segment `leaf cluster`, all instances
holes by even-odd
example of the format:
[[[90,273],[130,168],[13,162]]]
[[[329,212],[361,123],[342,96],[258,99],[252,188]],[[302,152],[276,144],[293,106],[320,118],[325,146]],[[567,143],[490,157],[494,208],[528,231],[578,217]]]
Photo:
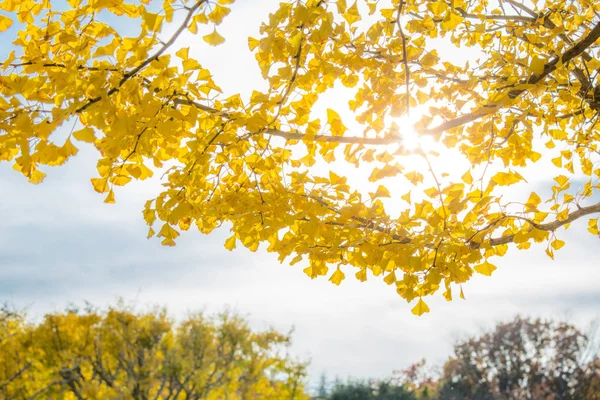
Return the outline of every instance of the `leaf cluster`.
[[[92,187],[113,203],[117,189],[134,180],[146,180],[161,170],[163,190],[145,204],[143,214],[151,236],[158,236],[164,245],[173,245],[180,234],[194,226],[204,234],[226,224],[233,232],[224,245],[231,250],[239,244],[255,252],[261,245],[291,264],[301,263],[310,278],[325,276],[338,286],[349,274],[364,282],[369,276],[393,287],[420,315],[430,310],[424,299],[440,291],[449,302],[475,272],[490,276],[496,268],[492,258],[505,255],[510,246],[523,250],[542,242],[550,258],[565,244],[556,233],[579,219],[588,219],[588,231],[597,236],[600,204],[593,199],[599,188],[600,34],[600,3],[588,0],[552,0],[528,5],[517,0],[391,0],[381,1],[311,0],[282,2],[260,27],[260,37],[247,40],[268,88],[245,95],[223,92],[198,55],[197,46],[228,45],[219,31],[236,6],[232,0],[164,0],[158,12],[144,1],[108,0],[69,0],[64,8],[49,0],[5,0],[0,3],[0,31],[12,32],[14,49],[3,63],[0,79],[0,161],[7,162],[35,184],[43,181],[45,167],[62,165],[88,143],[97,148],[97,176],[91,179]],[[421,109],[415,128],[420,136],[432,138],[438,150],[412,149],[405,145],[408,127],[393,122]],[[340,161],[367,170],[375,191],[364,190],[335,169]],[[456,152],[467,165],[467,171],[454,176],[435,161],[446,152]],[[435,43],[481,54],[477,59],[464,62],[440,55]],[[318,106],[324,94],[343,86],[347,91],[347,105]],[[176,44],[184,31],[202,37],[192,49]],[[542,169],[544,188],[530,187],[522,197],[516,189],[539,177]],[[129,24],[139,24],[140,32],[129,37],[118,27]]]

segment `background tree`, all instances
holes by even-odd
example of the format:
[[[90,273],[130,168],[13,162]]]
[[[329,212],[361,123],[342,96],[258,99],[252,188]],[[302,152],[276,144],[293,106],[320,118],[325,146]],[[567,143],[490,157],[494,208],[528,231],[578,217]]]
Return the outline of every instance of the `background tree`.
[[[88,142],[98,149],[98,174],[91,183],[111,204],[119,187],[135,179],[147,179],[159,170],[165,189],[145,204],[144,215],[151,236],[157,235],[165,245],[173,245],[180,233],[194,225],[205,234],[226,223],[233,232],[224,245],[231,250],[239,243],[255,252],[261,243],[293,264],[302,261],[309,277],[326,276],[339,285],[349,271],[363,282],[370,274],[393,286],[406,301],[415,301],[414,314],[430,311],[423,298],[442,290],[448,301],[475,272],[490,276],[494,272],[493,257],[505,255],[511,245],[525,251],[535,242],[544,243],[549,257],[564,245],[559,229],[586,218],[589,231],[597,236],[600,205],[594,197],[599,185],[600,2],[587,0],[533,2],[514,0],[356,0],[300,0],[281,3],[260,28],[261,37],[248,39],[268,88],[248,95],[223,93],[207,69],[176,41],[184,30],[203,37],[195,46],[224,44],[219,26],[235,7],[234,0],[167,0],[147,8],[148,0],[70,0],[59,8],[52,0],[1,0],[0,31],[12,32],[14,51],[3,61],[0,79],[0,158],[36,184],[45,177],[44,167],[63,164]],[[321,108],[322,94],[342,85],[349,88],[347,107],[340,101]],[[336,158],[371,174],[364,186],[343,175]],[[142,28],[131,37],[118,28],[136,23]],[[435,47],[457,46],[445,59]],[[431,143],[413,148],[407,144],[410,138]],[[414,129],[397,118],[417,118]],[[459,61],[456,55],[467,48],[469,61]],[[459,171],[448,171],[447,165],[465,166]],[[451,154],[463,162],[447,162]],[[524,186],[535,178],[543,183]]]
[[[440,369],[427,367],[424,360],[396,373],[389,379],[365,381],[350,381],[336,384],[328,399],[396,399],[437,400],[496,400],[529,399],[559,400],[600,399],[600,351],[597,325],[586,335],[570,323],[518,317],[508,323],[498,323],[492,331],[459,341],[454,347],[454,353]]]
[[[388,380],[358,381],[350,380],[346,383],[342,383],[335,386],[327,399],[330,400],[417,400],[416,395],[412,393],[403,386],[394,384]]]
[[[15,387],[15,382],[23,381],[23,375],[31,368],[32,362],[28,358],[25,352],[20,339],[23,333],[24,323],[23,317],[9,308],[5,303],[0,310],[0,397],[8,399],[13,394]],[[25,390],[25,387],[16,390],[19,391]]]
[[[329,383],[327,379],[327,375],[324,373],[320,375],[318,387],[317,390],[317,398],[322,399],[326,399],[329,393]]]
[[[422,400],[431,400],[439,398],[438,389],[438,383],[435,371],[428,367],[425,358],[403,370],[395,372],[392,381],[397,385],[401,385],[407,388],[416,395],[417,399]]]
[[[455,355],[446,362],[439,382],[441,399],[557,399],[600,399],[600,386],[598,386],[598,348],[593,349],[588,346],[594,342],[571,324],[567,323],[517,318],[511,322],[498,324],[493,331],[479,337],[474,337],[456,344],[454,348]]]
[[[2,312],[0,330],[0,398],[5,399],[134,399],[233,399],[261,398],[268,399],[307,399],[302,382],[305,376],[305,365],[292,361],[286,353],[291,337],[272,330],[253,332],[242,317],[227,312],[210,317],[202,314],[191,315],[176,327],[161,309],[136,314],[123,307],[109,309],[106,313],[88,312],[79,314],[72,312],[49,314],[38,324],[31,324],[6,311]]]

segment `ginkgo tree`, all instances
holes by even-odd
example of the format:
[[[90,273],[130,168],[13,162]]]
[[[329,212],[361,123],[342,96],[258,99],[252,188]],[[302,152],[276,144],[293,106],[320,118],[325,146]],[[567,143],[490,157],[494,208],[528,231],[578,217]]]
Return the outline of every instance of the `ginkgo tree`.
[[[27,316],[6,306],[0,306],[0,398],[17,400],[50,399],[126,399],[137,400],[228,399],[235,400],[248,399],[307,400],[303,382],[306,376],[307,364],[293,359],[289,353],[292,337],[271,329],[260,331],[250,329],[247,319],[227,311],[212,316],[200,313],[191,314],[176,325],[163,308],[139,312],[121,303],[102,312],[89,307],[47,314],[38,322],[29,321]]]
[[[584,218],[592,235],[598,235],[599,202],[593,198],[599,187],[600,43],[600,3],[594,0],[355,0],[311,0],[282,2],[260,27],[260,37],[247,39],[268,88],[248,96],[223,92],[201,59],[194,59],[176,40],[186,31],[199,36],[193,46],[228,46],[220,25],[236,7],[233,0],[146,0],[68,0],[66,4],[48,0],[1,0],[0,28],[5,42],[13,40],[14,51],[3,62],[0,80],[0,158],[35,184],[44,180],[44,166],[59,166],[77,154],[82,142],[93,143],[98,152],[97,175],[90,180],[95,190],[105,194],[107,204],[115,201],[115,189],[134,180],[145,180],[162,168],[164,190],[146,203],[143,213],[151,236],[157,235],[165,245],[174,245],[179,234],[194,225],[205,234],[225,224],[233,233],[224,245],[230,250],[240,244],[255,252],[261,245],[293,264],[301,262],[310,278],[325,276],[338,286],[350,272],[363,282],[370,275],[394,287],[401,297],[415,303],[414,314],[430,311],[423,298],[440,291],[448,301],[475,272],[490,276],[495,269],[493,257],[502,256],[512,247],[527,250],[533,242],[545,243],[550,257],[565,244],[557,236],[573,222]],[[375,191],[368,194],[333,167],[342,160],[368,170]],[[445,149],[458,153],[469,166],[457,176],[435,164]],[[530,187],[523,199],[511,186],[526,186],[527,173],[540,165],[546,187]],[[461,62],[439,55],[439,44],[478,54],[475,60]],[[347,104],[328,104],[320,115],[318,102],[326,92],[343,86]],[[141,29],[131,38],[119,31],[120,21],[135,21]],[[435,146],[405,146],[409,129]],[[416,112],[421,110],[413,128],[398,121]],[[57,131],[75,126],[66,140]]]

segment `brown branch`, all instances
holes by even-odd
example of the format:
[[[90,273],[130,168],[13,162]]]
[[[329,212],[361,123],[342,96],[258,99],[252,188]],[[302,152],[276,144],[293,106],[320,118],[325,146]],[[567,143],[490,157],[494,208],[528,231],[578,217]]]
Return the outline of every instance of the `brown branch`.
[[[270,128],[265,130],[263,133],[283,138],[287,140],[304,140],[308,139],[332,143],[359,144],[368,145],[380,145],[399,144],[401,137],[377,138],[366,138],[341,136],[341,137],[326,135],[313,135],[311,136],[299,133]],[[600,22],[590,31],[588,35],[560,56],[555,57],[544,66],[543,72],[538,75],[533,74],[526,78],[521,79],[520,84],[527,84],[534,85],[540,82],[557,69],[559,63],[563,64],[568,62],[580,55],[600,37]],[[498,107],[492,106],[472,112],[444,122],[434,127],[420,130],[417,132],[422,135],[437,135],[449,130],[477,120],[498,110]],[[219,114],[229,119],[229,115],[213,108],[188,99],[175,99],[174,103],[183,105],[194,106],[203,111],[215,114]],[[508,92],[508,97],[514,100],[522,94],[528,91],[528,89],[514,89]]]
[[[455,8],[455,10],[459,12],[463,18],[474,19],[492,20],[515,21],[531,23],[536,21],[537,18],[518,15],[483,15],[471,14],[467,12],[461,8]]]
[[[303,42],[301,37],[296,54],[292,57],[295,59],[295,63],[293,73],[280,101],[279,100],[280,110],[287,99],[293,87],[296,82],[298,74],[300,67],[301,58],[303,47]],[[302,34],[303,26],[300,26],[300,30]]]
[[[117,68],[112,68],[108,67],[104,68],[94,67],[80,65],[76,67],[79,70],[83,70],[95,72],[102,71],[117,72],[120,70]],[[40,65],[43,67],[54,67],[66,69],[67,67],[66,65],[58,63],[45,63]],[[29,62],[25,62],[17,64],[10,64],[10,66],[15,68],[34,65],[39,65],[32,61],[27,61]]]
[[[421,151],[421,154],[425,160],[428,166],[428,168],[433,178],[438,190],[438,195],[440,203],[444,216],[443,226],[445,231],[447,227],[448,214],[444,202],[442,193],[442,189],[439,181],[428,158],[427,153]]]
[[[403,61],[405,72],[406,103],[406,115],[409,116],[410,112],[410,88],[409,90],[410,82],[410,70],[408,65],[407,50],[406,44],[407,40],[401,25],[400,19],[404,5],[404,0],[400,0],[398,8],[398,13],[396,21],[396,24],[401,37],[402,43]]]
[[[569,118],[580,115],[584,113],[584,111],[585,110],[581,109],[580,110],[573,112],[561,115],[559,115],[554,118],[558,119],[556,120],[561,119]]]
[[[537,17],[537,14],[532,10],[528,7],[523,4],[518,2],[514,0],[502,0],[504,1],[509,4],[510,4],[515,7],[524,11],[533,17]]]
[[[56,381],[51,382],[46,386],[33,393],[33,394],[27,397],[26,400],[33,400],[35,399],[40,395],[49,390],[54,386],[63,384],[64,382],[61,380],[54,380]]]
[[[317,141],[321,141],[329,143],[360,144],[369,145],[387,145],[400,143],[401,138],[396,136],[385,138],[347,137],[349,136],[333,136],[320,134],[314,135],[309,135],[280,130],[278,129],[267,129],[264,133],[269,135],[281,137],[287,140],[304,140],[308,139]]]
[[[84,398],[79,390],[77,386],[81,377],[81,371],[79,366],[76,366],[72,368],[64,368],[59,371],[59,375],[64,379],[64,381],[78,400],[84,400]]]
[[[532,224],[532,228],[542,231],[553,232],[559,228],[589,214],[600,213],[600,203],[585,207],[582,207],[572,213],[570,213],[566,219],[561,221],[557,220],[543,224],[536,224],[531,221],[526,221]],[[514,234],[490,239],[490,245],[494,246],[511,243],[514,239]]]
[[[517,216],[505,215],[489,224],[476,232],[465,242],[471,248],[476,249],[480,247],[483,242],[478,242],[474,240],[476,236],[495,226],[497,224],[507,219],[520,219],[527,222],[535,229],[542,231],[553,232],[561,227],[589,214],[600,213],[600,203],[585,207],[580,207],[572,213],[564,220],[557,220],[543,224],[538,224],[524,217]],[[404,245],[409,244],[414,240],[408,237],[401,237],[400,235],[391,233],[391,229],[383,226],[371,219],[354,216],[350,218],[359,223],[361,228],[374,230],[382,233],[389,234],[391,238],[398,242],[390,243],[386,243],[381,245],[396,244],[400,244]],[[320,197],[306,194],[301,196],[309,198],[315,201],[336,214],[340,215],[341,211],[328,203]],[[515,234],[489,239],[490,246],[495,246],[510,243],[514,241]],[[332,221],[328,224],[335,225],[339,225]],[[425,247],[433,248],[431,244]],[[345,224],[339,224],[341,227]]]
[[[32,363],[28,361],[28,363],[15,373],[14,372],[13,376],[2,382],[0,382],[0,390],[4,389],[6,387],[12,382],[18,378],[30,367]]]
[[[589,32],[588,35],[560,56],[555,57],[545,65],[543,71],[539,75],[533,74],[526,78],[521,79],[520,84],[525,84],[534,85],[540,82],[557,69],[559,63],[563,64],[568,62],[580,55],[597,40],[600,38],[600,22]],[[488,110],[479,110],[445,122],[435,127],[421,130],[419,134],[435,135],[456,127],[461,126],[467,123],[475,121],[496,111],[499,107],[488,107]],[[513,100],[529,90],[524,88],[522,89],[514,89],[508,92],[508,97]]]
[[[285,131],[273,128],[270,128],[263,131],[262,133],[274,136],[280,137],[286,140],[297,140],[299,141],[307,139],[331,143],[352,144],[375,145],[387,145],[400,143],[401,137],[375,138],[354,137],[342,136],[333,136],[320,134],[314,135],[308,135],[296,132]],[[230,114],[202,104],[193,100],[178,98],[173,101],[174,104],[181,105],[193,106],[208,113],[223,116],[223,117],[233,119],[234,117]]]
[[[107,96],[109,96],[116,92],[125,82],[134,76],[153,61],[157,60],[164,52],[174,44],[177,39],[189,24],[194,14],[207,0],[198,0],[195,5],[189,8],[188,13],[182,24],[180,26],[171,37],[156,53],[145,60],[135,68],[122,77],[118,85],[107,92]],[[89,107],[102,99],[102,95],[95,98],[89,99],[87,103],[77,109],[74,113],[80,113]]]

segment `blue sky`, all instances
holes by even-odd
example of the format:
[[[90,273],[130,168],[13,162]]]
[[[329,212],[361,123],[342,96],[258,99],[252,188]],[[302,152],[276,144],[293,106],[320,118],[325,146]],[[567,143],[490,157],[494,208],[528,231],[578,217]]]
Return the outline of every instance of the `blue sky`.
[[[103,197],[93,192],[88,180],[95,175],[95,149],[83,146],[80,155],[62,167],[50,169],[43,184],[36,186],[30,184],[7,164],[0,164],[0,301],[8,301],[19,307],[28,307],[33,317],[87,300],[102,307],[121,298],[142,306],[150,304],[166,305],[175,318],[194,310],[217,311],[228,305],[247,315],[257,328],[271,325],[284,331],[295,327],[293,350],[297,356],[312,359],[311,373],[315,376],[324,371],[333,376],[385,376],[423,358],[438,363],[449,355],[454,340],[480,331],[517,314],[567,317],[583,327],[600,314],[600,263],[598,259],[599,239],[587,233],[585,220],[579,221],[559,236],[568,242],[552,262],[538,245],[527,252],[510,251],[505,258],[497,260],[498,269],[492,278],[477,275],[464,287],[467,300],[447,303],[440,295],[430,302],[432,312],[419,318],[410,313],[410,306],[380,281],[361,283],[348,279],[338,288],[325,279],[311,280],[304,275],[300,266],[280,265],[274,256],[263,251],[253,253],[242,248],[229,253],[222,245],[229,231],[221,229],[208,236],[192,231],[184,234],[175,248],[162,247],[157,240],[146,240],[147,229],[141,215],[143,203],[159,191],[158,182],[135,182],[118,191],[116,205],[103,204]],[[184,36],[181,43],[214,73],[216,82],[228,93],[249,93],[252,89],[264,87],[253,56],[247,51],[247,36],[257,36],[259,23],[278,2],[270,1],[242,1],[234,5],[220,32],[228,39],[226,45],[218,48],[193,45],[199,42],[199,37]]]

